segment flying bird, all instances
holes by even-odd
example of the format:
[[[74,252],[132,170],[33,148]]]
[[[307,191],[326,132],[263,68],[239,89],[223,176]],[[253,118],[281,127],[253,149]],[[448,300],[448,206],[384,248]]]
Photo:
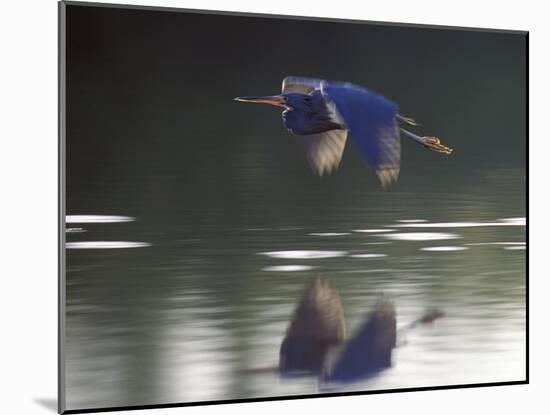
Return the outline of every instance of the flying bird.
[[[296,136],[299,143],[313,172],[319,176],[336,170],[340,164],[349,131],[356,146],[384,187],[396,181],[400,172],[401,134],[431,150],[450,156],[453,150],[441,144],[439,138],[417,135],[403,128],[401,125],[418,126],[414,120],[399,114],[397,104],[384,97],[365,88],[351,83],[293,76],[287,76],[282,83],[282,93],[278,95],[237,97],[235,101],[268,104],[284,109],[282,116],[285,127]]]

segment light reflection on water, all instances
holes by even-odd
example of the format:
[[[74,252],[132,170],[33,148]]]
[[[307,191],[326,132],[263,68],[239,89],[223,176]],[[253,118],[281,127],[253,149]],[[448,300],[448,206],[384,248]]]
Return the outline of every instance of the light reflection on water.
[[[69,228],[66,228],[66,233],[74,233],[72,234],[78,233],[82,233],[86,232],[86,230],[80,227],[73,227]]]
[[[525,245],[526,243],[522,241],[517,241],[513,242],[496,242],[476,243],[471,243],[466,245],[473,246],[489,246],[493,245],[508,246],[521,245]]]
[[[430,241],[461,238],[461,235],[452,233],[434,232],[412,232],[408,233],[394,233],[387,235],[382,235],[389,239],[395,240],[408,241]]]
[[[392,232],[395,230],[391,229],[354,229],[353,232],[362,233],[379,233]]]
[[[271,271],[286,272],[307,271],[315,269],[317,267],[306,265],[276,265],[272,266],[269,266],[262,269],[264,271]]]
[[[460,251],[468,249],[467,247],[461,246],[429,246],[431,247],[426,247],[420,248],[421,250],[426,251],[439,252],[443,252]]]
[[[152,244],[146,242],[124,241],[81,241],[77,242],[66,242],[66,249],[113,249],[136,248],[148,247]]]
[[[66,215],[66,223],[110,223],[131,222],[135,220],[135,218],[127,216],[111,215]]]
[[[506,226],[526,226],[525,218],[512,218],[508,219],[501,219],[497,221],[493,222],[454,222],[432,223],[411,223],[395,225],[393,227],[425,228],[458,228],[481,227]]]
[[[287,251],[260,252],[260,254],[273,258],[286,259],[311,259],[334,258],[341,257],[346,255],[346,252],[342,251],[335,251],[295,250],[291,250]]]
[[[388,256],[386,254],[374,253],[367,253],[365,254],[356,254],[350,255],[350,257],[355,258],[380,258]]]
[[[351,234],[347,232],[325,232],[323,233],[310,233],[307,235],[314,236],[328,237],[335,236],[346,236]]]
[[[461,221],[436,222],[396,219],[393,223],[429,225],[454,223],[461,233],[435,232],[397,232],[367,224],[343,222],[340,231],[315,233],[316,226],[277,225],[263,228],[237,227],[224,230],[224,241],[211,234],[184,236],[185,232],[160,238],[137,226],[140,220],[125,224],[93,223],[84,234],[68,234],[67,248],[90,247],[68,251],[67,358],[68,408],[129,405],[315,393],[323,390],[315,378],[280,379],[276,371],[280,344],[304,284],[315,274],[328,278],[340,290],[350,334],[356,330],[382,293],[391,298],[396,306],[398,327],[405,327],[433,307],[444,309],[446,316],[435,323],[402,333],[393,356],[393,366],[372,378],[340,387],[336,390],[367,390],[517,380],[524,378],[525,354],[525,229],[516,217],[513,226],[462,227],[457,224],[482,223],[474,217]],[[434,245],[434,241],[453,240],[453,245]],[[127,226],[111,233],[110,226]],[[109,249],[135,246],[145,249]],[[354,227],[368,232],[347,232]],[[377,226],[390,226],[390,218]],[[118,242],[120,236],[133,242]],[[134,242],[141,238],[151,242]]]

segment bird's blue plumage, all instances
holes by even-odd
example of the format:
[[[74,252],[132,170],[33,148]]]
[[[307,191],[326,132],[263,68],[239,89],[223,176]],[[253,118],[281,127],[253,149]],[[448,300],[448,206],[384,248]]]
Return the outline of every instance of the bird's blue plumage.
[[[325,82],[321,86],[322,92],[328,102],[333,102],[336,109],[343,119],[352,136],[354,142],[371,167],[378,172],[382,170],[396,175],[397,171],[391,171],[399,168],[400,156],[400,138],[396,118],[398,111],[398,106],[389,100],[364,88],[349,84]]]
[[[295,93],[285,93],[287,109],[283,113],[283,120],[285,127],[295,134],[300,135],[306,135],[315,134],[339,128],[342,127],[331,119],[330,114],[327,108],[324,96],[318,89],[309,94]]]

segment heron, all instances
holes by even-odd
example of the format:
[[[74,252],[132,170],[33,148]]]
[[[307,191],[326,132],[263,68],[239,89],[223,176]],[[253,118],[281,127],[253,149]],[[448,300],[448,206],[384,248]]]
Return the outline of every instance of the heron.
[[[286,76],[282,82],[282,94],[267,96],[246,96],[234,98],[235,101],[251,103],[269,104],[283,109],[282,116],[284,125],[297,139],[314,174],[320,176],[335,171],[340,164],[349,131],[356,146],[378,178],[383,188],[397,181],[400,169],[401,147],[401,134],[430,150],[447,155],[451,154],[454,150],[443,145],[438,137],[420,136],[402,126],[419,126],[413,118],[402,116],[396,104],[383,96],[357,85],[348,82],[332,81],[296,76]]]

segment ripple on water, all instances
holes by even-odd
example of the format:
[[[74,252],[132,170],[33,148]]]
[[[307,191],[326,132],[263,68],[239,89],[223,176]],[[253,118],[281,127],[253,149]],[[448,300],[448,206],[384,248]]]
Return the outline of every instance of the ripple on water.
[[[351,234],[348,232],[325,232],[323,233],[310,233],[307,235],[312,236],[328,237],[337,236],[346,236]]]
[[[350,255],[350,257],[355,258],[367,258],[365,259],[372,258],[380,258],[388,256],[386,254],[376,253],[367,253],[365,254],[356,254]]]
[[[527,244],[523,241],[519,241],[515,242],[493,242],[473,243],[469,243],[465,245],[474,246],[488,246],[493,245],[510,246],[514,246],[523,245]]]
[[[393,232],[396,230],[392,229],[388,229],[384,228],[385,229],[357,229],[353,230],[353,232],[362,233],[382,233]]]
[[[427,228],[457,228],[480,227],[491,227],[514,226],[525,226],[526,223],[525,218],[509,218],[505,219],[497,219],[497,221],[489,222],[475,221],[453,222],[423,223],[402,223],[394,226],[394,227]]]
[[[317,268],[318,267],[307,265],[276,265],[274,266],[270,266],[262,268],[262,271],[281,272],[290,272],[309,271]]]
[[[66,215],[66,223],[107,223],[130,222],[135,221],[134,217],[125,216],[103,215]]]
[[[513,218],[506,218],[498,219],[498,221],[505,222],[505,223],[514,224],[517,226],[521,226],[521,225],[525,226],[526,224],[526,218],[524,217],[517,217]]]
[[[385,235],[379,235],[393,240],[414,241],[429,241],[436,240],[457,239],[462,237],[461,235],[452,233],[426,232],[413,232],[409,233],[397,233]]]
[[[285,259],[313,259],[332,258],[341,257],[347,255],[347,251],[335,251],[297,250],[290,250],[286,251],[279,251],[263,252],[259,254],[268,256],[272,258]]]
[[[86,230],[81,227],[69,227],[71,228],[66,228],[66,230],[65,230],[67,234],[77,234],[86,232]]]
[[[79,242],[66,242],[66,249],[115,249],[132,248],[149,247],[153,244],[146,242],[117,241],[83,241]]]
[[[430,247],[424,247],[419,249],[423,251],[439,252],[443,252],[460,251],[466,250],[469,248],[462,246],[434,246]]]
[[[419,223],[428,222],[428,220],[424,219],[404,219],[400,220],[397,220],[397,222],[404,223]]]
[[[518,246],[507,246],[503,249],[510,250],[525,250],[526,248],[526,246],[516,245]]]

